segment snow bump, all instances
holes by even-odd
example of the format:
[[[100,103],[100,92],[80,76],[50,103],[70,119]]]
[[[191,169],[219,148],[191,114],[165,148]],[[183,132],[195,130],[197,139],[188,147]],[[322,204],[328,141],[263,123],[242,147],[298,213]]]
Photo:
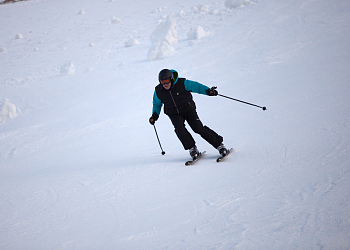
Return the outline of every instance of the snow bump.
[[[249,0],[226,0],[225,5],[227,8],[232,9],[252,4],[253,3]]]
[[[206,32],[202,26],[197,26],[196,28],[192,28],[188,33],[187,35],[188,39],[193,40],[198,40],[208,35],[209,33],[210,32]]]
[[[64,75],[71,75],[75,73],[75,67],[73,63],[72,62],[68,62],[66,63],[62,65],[61,64],[60,71],[63,76]]]
[[[175,53],[175,49],[169,44],[174,44],[178,42],[178,38],[176,28],[176,23],[174,19],[170,16],[167,16],[167,18],[165,22],[161,22],[155,30],[151,35],[150,37],[152,44],[147,55],[149,60],[151,61],[159,59],[163,59],[167,57],[171,56]]]
[[[16,117],[20,114],[20,109],[17,108],[14,104],[10,103],[8,99],[4,97],[3,102],[0,106],[0,123],[2,123],[6,121],[10,120]]]

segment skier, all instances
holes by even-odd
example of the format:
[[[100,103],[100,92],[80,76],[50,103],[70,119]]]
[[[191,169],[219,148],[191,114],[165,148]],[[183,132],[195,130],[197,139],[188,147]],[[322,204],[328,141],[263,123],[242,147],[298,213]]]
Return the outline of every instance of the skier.
[[[185,120],[187,122],[194,132],[198,134],[220,152],[219,153],[224,157],[228,152],[223,143],[223,137],[219,135],[208,127],[203,125],[198,116],[191,92],[212,96],[217,96],[218,94],[215,87],[210,88],[198,82],[185,79],[186,78],[179,78],[176,70],[163,69],[158,74],[159,83],[155,88],[153,96],[153,104],[152,115],[149,119],[150,124],[153,126],[159,117],[162,105],[164,104],[164,113],[168,115],[175,129],[175,133],[181,142],[185,150],[189,150],[191,158],[195,160],[200,154],[196,146],[196,144],[192,136],[185,127]]]

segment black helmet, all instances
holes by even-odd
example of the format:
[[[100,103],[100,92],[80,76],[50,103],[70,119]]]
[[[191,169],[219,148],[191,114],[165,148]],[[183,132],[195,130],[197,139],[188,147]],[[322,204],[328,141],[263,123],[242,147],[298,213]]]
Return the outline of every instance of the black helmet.
[[[159,74],[159,82],[166,79],[170,79],[173,84],[173,75],[172,71],[171,71],[168,69],[164,69],[160,71]]]

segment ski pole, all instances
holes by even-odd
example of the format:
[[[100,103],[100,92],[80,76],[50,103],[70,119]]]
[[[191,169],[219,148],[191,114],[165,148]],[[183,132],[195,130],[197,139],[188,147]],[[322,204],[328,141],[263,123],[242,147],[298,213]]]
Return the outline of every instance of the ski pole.
[[[161,154],[164,155],[165,153],[165,152],[162,148],[158,135],[155,125],[153,124],[157,139],[158,139],[159,145],[162,151]]]
[[[250,105],[260,108],[265,111],[267,108],[265,106],[263,107],[250,103],[236,99],[229,97],[224,95],[218,94],[218,96],[224,97],[232,100],[244,103]]]

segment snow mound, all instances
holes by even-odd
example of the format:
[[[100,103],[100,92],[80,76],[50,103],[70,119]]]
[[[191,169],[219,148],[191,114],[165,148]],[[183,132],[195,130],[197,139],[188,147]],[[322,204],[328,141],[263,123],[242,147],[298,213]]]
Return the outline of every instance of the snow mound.
[[[139,44],[138,40],[134,38],[130,38],[125,42],[125,46],[128,47],[130,47],[135,46]]]
[[[4,98],[3,102],[0,106],[0,123],[1,123],[14,118],[17,117],[20,113],[20,109],[15,106],[14,104],[10,103],[8,99]]]
[[[170,16],[167,16],[167,17],[166,21],[160,23],[159,25],[151,35],[150,37],[152,44],[152,45],[149,50],[148,55],[148,59],[152,61],[153,60],[162,59],[170,56],[174,54],[175,50],[174,49],[170,44],[174,44],[178,42],[178,38],[176,28],[176,23],[174,19]]]
[[[167,9],[167,7],[159,7],[153,11],[152,12],[152,13],[156,13],[161,12]]]
[[[191,7],[193,8],[191,9],[195,12],[200,13],[208,12],[209,10],[209,6],[204,4],[200,4],[196,6]]]
[[[75,67],[73,63],[72,62],[68,62],[66,63],[62,65],[61,64],[60,71],[63,76],[64,75],[71,75],[75,73]]]
[[[162,42],[157,44],[153,44],[150,49],[147,56],[148,58],[148,60],[152,61],[160,59],[163,59],[171,56],[175,53],[175,49],[165,41]]]
[[[18,39],[22,39],[23,37],[23,35],[19,33],[17,34],[16,34],[15,38]]]
[[[8,51],[4,48],[0,48],[0,53],[5,52],[6,52]]]
[[[151,35],[150,39],[151,39],[152,44],[160,43],[164,41],[168,42],[170,44],[174,44],[178,42],[178,38],[176,28],[176,23],[174,19],[170,16],[167,16],[167,18],[165,22],[161,22]]]
[[[226,0],[225,5],[227,8],[232,9],[252,4],[253,3],[249,0]]]
[[[119,24],[123,23],[120,19],[114,16],[113,16],[111,20],[111,23],[114,24]]]
[[[181,10],[178,15],[179,17],[183,18],[185,15],[186,17],[186,15],[185,11]]]
[[[210,32],[206,32],[203,27],[199,26],[195,28],[191,28],[191,29],[188,33],[187,35],[188,39],[193,40],[198,40],[208,35],[209,33]]]

